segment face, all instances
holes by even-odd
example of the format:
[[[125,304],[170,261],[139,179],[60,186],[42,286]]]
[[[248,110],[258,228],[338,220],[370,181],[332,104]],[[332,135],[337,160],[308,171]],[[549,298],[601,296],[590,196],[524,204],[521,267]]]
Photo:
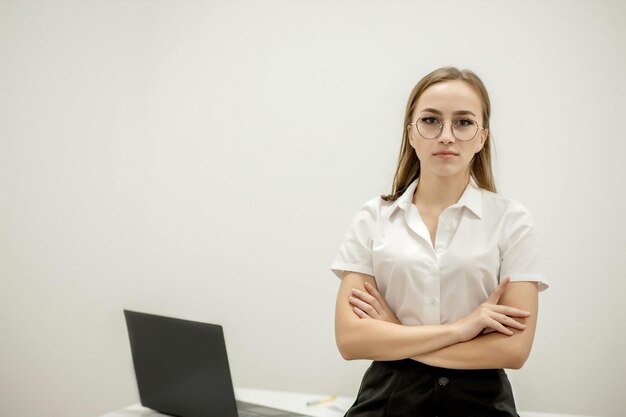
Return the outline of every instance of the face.
[[[488,130],[479,129],[473,139],[464,142],[456,139],[452,132],[452,123],[456,121],[460,126],[465,125],[472,121],[482,127],[483,122],[482,103],[479,95],[470,85],[460,80],[453,80],[434,84],[427,88],[419,98],[412,116],[411,122],[416,122],[418,118],[429,117],[425,121],[432,123],[437,119],[444,123],[442,133],[435,139],[425,139],[419,134],[415,124],[407,127],[411,146],[413,147],[420,162],[422,175],[434,175],[443,177],[460,176],[468,176],[472,159],[482,148],[488,135]]]

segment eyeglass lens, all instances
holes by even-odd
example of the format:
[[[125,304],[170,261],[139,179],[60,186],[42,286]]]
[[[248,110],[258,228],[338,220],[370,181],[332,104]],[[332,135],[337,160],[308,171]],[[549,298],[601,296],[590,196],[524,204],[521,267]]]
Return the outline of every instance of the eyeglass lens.
[[[426,139],[433,139],[439,136],[443,128],[443,122],[437,118],[431,117],[418,118],[416,125],[419,134]],[[471,140],[476,134],[478,130],[478,126],[476,122],[468,119],[460,119],[452,121],[452,133],[456,139],[463,141]]]

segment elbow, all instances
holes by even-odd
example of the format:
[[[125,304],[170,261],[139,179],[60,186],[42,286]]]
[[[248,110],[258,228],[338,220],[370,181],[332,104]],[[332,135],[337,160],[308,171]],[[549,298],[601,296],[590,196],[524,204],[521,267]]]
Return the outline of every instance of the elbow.
[[[510,359],[510,360],[507,367],[505,368],[516,370],[518,370],[522,368],[525,362],[525,359],[515,356]]]
[[[521,369],[526,362],[528,358],[530,353],[530,349],[529,349],[524,346],[519,346],[515,349],[511,349],[507,368],[512,369]]]
[[[362,329],[358,326],[347,326],[339,328],[336,328],[335,336],[337,348],[343,359],[350,361],[360,359],[367,359],[364,347],[366,344],[361,336],[362,334]]]
[[[518,355],[517,355],[514,361],[513,362],[513,368],[511,369],[521,369],[524,365],[528,359],[529,355],[528,353],[523,353]]]
[[[343,359],[349,361],[354,360],[359,358],[354,348],[355,344],[350,342],[348,337],[344,336],[336,335],[336,341],[337,347]]]
[[[339,351],[343,359],[347,361],[351,361],[357,359],[359,359],[353,353],[348,350],[347,350],[344,348],[339,347]]]

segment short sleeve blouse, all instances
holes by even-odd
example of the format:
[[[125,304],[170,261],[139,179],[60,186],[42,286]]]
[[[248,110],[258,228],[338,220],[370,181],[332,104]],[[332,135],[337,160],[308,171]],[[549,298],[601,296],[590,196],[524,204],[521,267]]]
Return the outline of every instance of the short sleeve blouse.
[[[472,180],[457,203],[445,209],[440,216],[433,247],[428,229],[412,200],[417,184],[416,179],[396,201],[388,202],[377,197],[364,204],[354,216],[330,269],[341,279],[343,271],[353,271],[373,276],[382,295],[401,322],[407,325],[436,324],[451,323],[467,315],[485,300],[503,278],[508,276],[513,281],[535,281],[541,292],[548,287],[540,266],[534,223],[530,214],[521,204],[495,193],[478,188]]]

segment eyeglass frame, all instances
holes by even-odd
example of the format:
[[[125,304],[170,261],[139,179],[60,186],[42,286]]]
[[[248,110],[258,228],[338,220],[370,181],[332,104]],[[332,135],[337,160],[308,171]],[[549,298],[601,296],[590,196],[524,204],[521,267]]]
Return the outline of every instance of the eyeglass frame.
[[[454,121],[450,120],[446,121],[439,121],[441,126],[440,131],[435,137],[431,138],[427,138],[422,135],[417,126],[417,124],[420,120],[428,118],[436,118],[432,116],[423,116],[425,117],[420,117],[414,122],[408,124],[408,126],[415,126],[416,130],[421,138],[425,140],[434,140],[440,137],[443,132],[443,129],[446,123],[450,121],[451,125]],[[478,125],[479,124],[472,120],[471,121],[476,123],[477,129],[473,136],[469,139],[464,140],[459,138],[455,135],[453,127],[451,127],[451,133],[454,138],[462,142],[469,142],[475,138],[479,130],[486,130],[486,128]],[[456,120],[461,120],[460,118]],[[469,118],[465,120],[470,120]]]

